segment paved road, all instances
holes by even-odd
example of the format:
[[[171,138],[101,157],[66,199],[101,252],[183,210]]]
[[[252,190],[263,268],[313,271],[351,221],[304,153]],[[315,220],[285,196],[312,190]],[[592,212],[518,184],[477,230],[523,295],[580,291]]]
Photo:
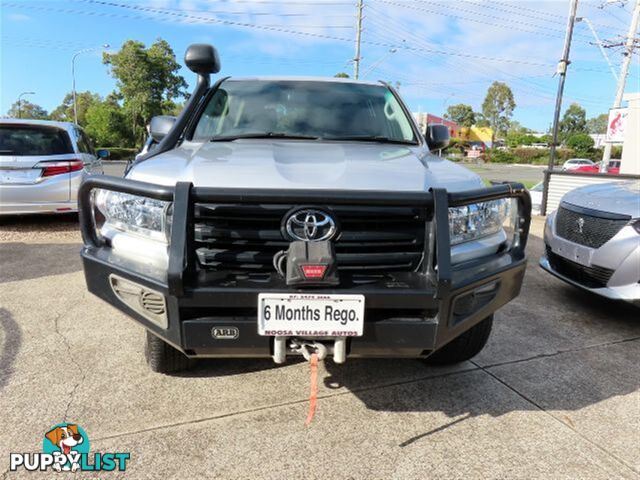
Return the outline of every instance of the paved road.
[[[543,181],[543,172],[546,167],[537,165],[523,165],[501,164],[487,164],[477,165],[479,164],[464,163],[466,167],[477,173],[485,180],[529,182],[537,183]]]
[[[124,172],[126,165],[124,162],[110,162],[106,161],[108,162],[103,162],[105,175],[122,176]]]
[[[640,320],[637,309],[601,300],[571,288],[540,271],[535,264],[542,251],[542,219],[535,219],[529,246],[530,264],[521,296],[497,313],[493,335],[486,349],[473,360],[452,368],[432,368],[414,360],[351,360],[341,367],[329,362],[322,367],[318,413],[310,429],[303,426],[307,408],[308,365],[292,362],[279,368],[264,360],[207,361],[188,375],[166,376],[149,372],[142,356],[143,332],[136,324],[86,291],[79,256],[80,241],[75,216],[1,221],[0,228],[0,394],[4,432],[0,437],[0,478],[35,478],[39,475],[6,473],[9,452],[40,451],[44,432],[59,421],[78,422],[89,434],[93,451],[132,453],[127,478],[510,478],[577,478],[600,479],[638,478],[640,453],[639,386]]]

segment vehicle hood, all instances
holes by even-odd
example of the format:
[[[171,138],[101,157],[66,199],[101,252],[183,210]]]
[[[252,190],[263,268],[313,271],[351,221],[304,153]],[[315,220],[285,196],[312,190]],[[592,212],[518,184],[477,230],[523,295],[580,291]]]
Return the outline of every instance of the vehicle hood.
[[[430,154],[424,147],[356,142],[344,142],[281,140],[243,139],[230,142],[185,143],[181,147],[135,164],[127,176],[132,179],[163,185],[172,185],[179,181],[191,182],[196,186],[206,187],[288,189],[325,189],[391,191],[425,191],[433,187],[446,188],[450,191],[461,191],[481,187],[482,183],[477,175],[458,165]]]
[[[628,215],[634,218],[640,218],[640,181],[629,181],[625,182],[617,182],[592,185],[577,188],[565,194],[562,200],[573,205],[579,206],[596,210],[624,215]]]

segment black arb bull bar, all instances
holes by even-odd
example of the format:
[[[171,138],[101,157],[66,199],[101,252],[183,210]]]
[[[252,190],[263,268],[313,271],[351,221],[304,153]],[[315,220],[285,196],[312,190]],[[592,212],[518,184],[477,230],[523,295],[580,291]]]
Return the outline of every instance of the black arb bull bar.
[[[113,177],[89,177],[79,189],[80,226],[85,245],[81,252],[88,290],[129,315],[162,339],[192,357],[268,357],[274,355],[274,337],[258,336],[256,318],[259,293],[289,293],[310,291],[287,286],[284,280],[274,273],[268,282],[254,282],[247,280],[208,281],[199,275],[194,248],[194,203],[210,203],[258,205],[274,204],[305,205],[408,206],[426,209],[425,255],[419,272],[391,274],[379,282],[363,284],[346,281],[337,287],[312,289],[313,293],[361,294],[365,296],[365,323],[363,336],[349,338],[346,347],[348,357],[416,357],[429,355],[473,326],[519,294],[526,266],[525,248],[530,225],[531,199],[525,188],[520,183],[509,183],[457,193],[448,193],[443,189],[433,189],[428,192],[374,192],[368,191],[236,189],[195,187],[190,183],[178,182],[174,188]],[[167,270],[155,274],[142,263],[118,257],[96,232],[91,193],[98,188],[174,202]],[[448,208],[503,198],[515,198],[518,208],[509,246],[491,255],[455,265],[451,265],[451,253]],[[117,297],[109,281],[115,275],[165,296],[167,323],[160,326],[132,309]]]

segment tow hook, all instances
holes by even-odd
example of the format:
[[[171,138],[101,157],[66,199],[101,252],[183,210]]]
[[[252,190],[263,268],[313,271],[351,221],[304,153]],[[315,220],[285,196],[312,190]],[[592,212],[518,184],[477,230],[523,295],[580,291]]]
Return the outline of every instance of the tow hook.
[[[283,364],[286,360],[287,351],[297,354],[302,354],[306,361],[310,361],[312,353],[316,353],[319,360],[324,360],[328,355],[332,354],[334,363],[341,364],[346,362],[346,338],[335,338],[332,345],[318,341],[287,337],[276,336],[274,339],[274,344],[273,359],[276,364]],[[333,339],[326,339],[330,342]]]
[[[296,339],[291,339],[289,346],[290,350],[296,353],[301,353],[305,359],[310,362],[312,353],[316,353],[319,361],[324,360],[327,355],[327,350],[326,346],[322,343],[315,341],[303,341]]]

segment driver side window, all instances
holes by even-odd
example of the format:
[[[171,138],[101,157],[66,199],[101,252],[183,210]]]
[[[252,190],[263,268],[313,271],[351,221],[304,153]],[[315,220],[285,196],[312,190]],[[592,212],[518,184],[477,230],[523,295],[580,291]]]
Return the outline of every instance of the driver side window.
[[[231,125],[237,124],[244,108],[244,102],[238,101],[234,101],[224,89],[218,89],[211,98],[196,127],[192,140],[197,142],[200,141],[207,141]]]

